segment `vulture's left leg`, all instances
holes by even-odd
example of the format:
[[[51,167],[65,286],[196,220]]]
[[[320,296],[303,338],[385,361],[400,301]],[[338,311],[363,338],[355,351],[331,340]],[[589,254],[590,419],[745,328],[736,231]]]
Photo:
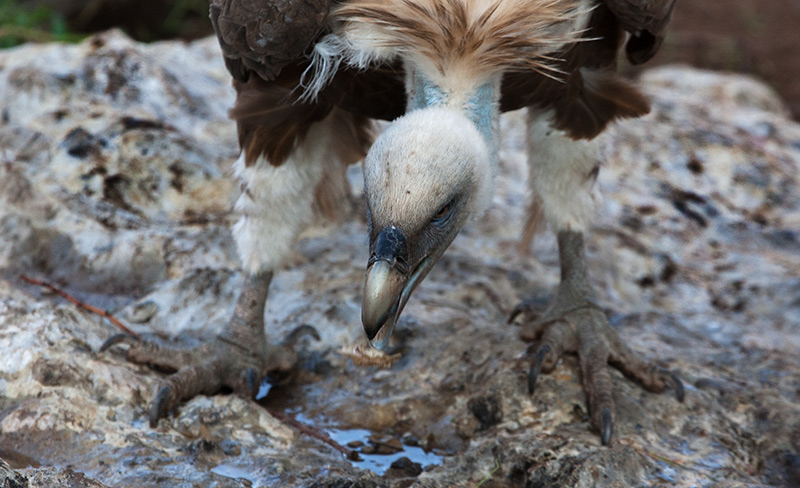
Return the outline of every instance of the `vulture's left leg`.
[[[561,281],[555,297],[541,317],[533,321],[530,308],[524,302],[513,311],[511,320],[521,313],[525,319],[521,334],[523,339],[535,342],[528,382],[529,392],[533,393],[538,373],[552,371],[563,353],[576,353],[579,357],[582,382],[587,396],[592,424],[600,433],[603,444],[607,444],[611,438],[615,413],[612,382],[608,366],[610,364],[649,391],[660,392],[669,387],[674,390],[679,400],[683,398],[683,386],[675,375],[640,357],[629,349],[610,325],[603,311],[597,304],[587,269],[584,246],[584,234],[595,205],[593,189],[599,168],[599,141],[574,141],[551,126],[549,115],[530,109],[527,136],[532,190],[544,216],[557,234],[561,274]]]
[[[299,142],[285,161],[274,166],[261,155],[248,167],[243,154],[233,167],[240,184],[241,192],[235,207],[240,219],[232,228],[245,276],[241,292],[232,317],[222,332],[207,343],[193,349],[177,350],[146,342],[133,341],[127,355],[128,360],[177,371],[161,381],[151,405],[150,420],[151,427],[181,402],[200,394],[214,394],[224,386],[253,399],[261,381],[269,372],[292,369],[297,359],[292,346],[294,333],[282,345],[267,339],[264,318],[265,306],[272,277],[312,215],[316,204],[336,204],[342,201],[327,202],[345,188],[344,167],[337,159],[336,148],[343,136],[339,132],[349,127],[335,111],[325,119],[310,126],[307,136]],[[119,341],[112,338],[102,348],[108,347]]]

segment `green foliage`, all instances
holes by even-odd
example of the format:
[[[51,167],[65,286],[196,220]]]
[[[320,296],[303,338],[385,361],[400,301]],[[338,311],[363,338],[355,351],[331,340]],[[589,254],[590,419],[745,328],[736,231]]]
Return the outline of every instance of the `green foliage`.
[[[209,4],[209,0],[172,0],[169,13],[164,20],[163,29],[168,36],[182,37],[188,29],[195,26],[187,26],[187,20],[191,19],[195,22],[199,21],[201,27],[209,28],[210,24],[208,18]]]
[[[41,6],[34,8],[27,7],[17,4],[16,0],[0,0],[0,48],[11,47],[26,42],[49,42],[53,41],[76,42],[85,37],[69,31],[65,20],[59,15],[48,8]]]

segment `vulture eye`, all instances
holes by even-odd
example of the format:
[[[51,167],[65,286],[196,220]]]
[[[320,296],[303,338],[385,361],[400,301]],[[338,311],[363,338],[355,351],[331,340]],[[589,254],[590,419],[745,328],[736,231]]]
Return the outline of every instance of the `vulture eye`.
[[[453,203],[452,201],[448,202],[448,203],[441,207],[439,211],[432,217],[432,221],[441,221],[445,219],[449,214],[451,210]]]

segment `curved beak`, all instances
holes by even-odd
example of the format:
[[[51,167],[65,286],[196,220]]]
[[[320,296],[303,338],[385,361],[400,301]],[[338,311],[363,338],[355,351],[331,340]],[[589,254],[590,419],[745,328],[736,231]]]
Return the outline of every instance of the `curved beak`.
[[[408,275],[399,271],[388,262],[383,260],[374,262],[368,269],[364,289],[362,305],[362,321],[365,332],[372,345],[379,349],[383,349],[388,341],[399,313],[398,307],[403,290],[408,280]]]
[[[411,293],[428,271],[430,259],[424,258],[411,273],[408,264],[408,247],[405,235],[398,227],[391,226],[384,229],[378,234],[368,266],[362,301],[362,321],[365,332],[372,346],[381,351],[386,347],[394,327]]]

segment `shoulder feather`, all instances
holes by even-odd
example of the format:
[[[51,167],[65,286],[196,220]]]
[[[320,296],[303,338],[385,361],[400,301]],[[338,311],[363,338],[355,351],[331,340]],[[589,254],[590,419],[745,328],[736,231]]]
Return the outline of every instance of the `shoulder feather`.
[[[284,67],[297,62],[302,59],[324,28],[332,0],[210,0],[210,18],[222,49],[226,65],[234,78],[240,81],[246,81],[252,71],[265,80],[274,80]]]
[[[489,77],[508,70],[534,71],[547,76],[558,77],[557,61],[552,54],[563,50],[564,45],[575,42],[580,38],[592,1],[584,0],[348,0],[333,8],[328,22],[333,32],[315,47],[314,59],[307,75],[306,91],[312,94],[329,80],[340,62],[362,69],[377,63],[394,61],[399,58],[414,65],[433,79],[445,74],[463,79]]]
[[[623,28],[632,34],[626,45],[626,53],[630,62],[634,64],[640,64],[652,58],[659,49],[664,38],[666,28],[671,18],[676,0],[604,0],[609,9],[614,13]]]

